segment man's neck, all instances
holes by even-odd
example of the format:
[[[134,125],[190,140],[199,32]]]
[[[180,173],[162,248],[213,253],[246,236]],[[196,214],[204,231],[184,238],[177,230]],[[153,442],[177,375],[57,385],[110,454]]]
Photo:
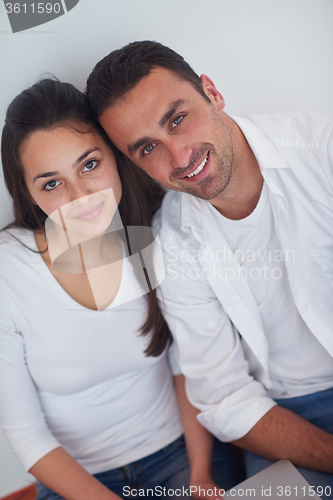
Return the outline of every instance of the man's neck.
[[[233,142],[233,167],[231,179],[226,189],[210,202],[221,214],[227,218],[234,220],[239,220],[244,218],[251,214],[255,208],[259,200],[263,184],[263,178],[257,161],[254,154],[241,130],[235,122],[225,114],[224,118],[231,134]]]

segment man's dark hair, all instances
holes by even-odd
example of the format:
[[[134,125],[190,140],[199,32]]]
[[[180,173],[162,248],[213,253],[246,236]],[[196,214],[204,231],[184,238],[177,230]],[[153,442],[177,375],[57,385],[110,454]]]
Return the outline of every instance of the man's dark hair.
[[[101,60],[95,67],[89,77],[87,82],[86,95],[95,114],[99,116],[109,107],[113,105],[115,101],[121,98],[138,84],[142,78],[148,75],[153,68],[160,67],[170,70],[182,79],[187,81],[206,99],[210,102],[202,87],[202,83],[199,77],[184,59],[178,54],[171,49],[155,41],[141,41],[131,43],[122,48],[112,52]]]

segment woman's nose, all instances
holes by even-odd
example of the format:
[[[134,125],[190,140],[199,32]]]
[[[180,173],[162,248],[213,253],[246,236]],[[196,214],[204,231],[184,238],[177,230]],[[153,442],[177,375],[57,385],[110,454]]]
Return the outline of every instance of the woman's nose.
[[[83,206],[88,204],[89,203],[93,193],[92,193],[88,190],[83,187],[85,186],[79,186],[77,185],[71,189],[71,193],[70,197],[71,201],[71,204],[75,206]]]

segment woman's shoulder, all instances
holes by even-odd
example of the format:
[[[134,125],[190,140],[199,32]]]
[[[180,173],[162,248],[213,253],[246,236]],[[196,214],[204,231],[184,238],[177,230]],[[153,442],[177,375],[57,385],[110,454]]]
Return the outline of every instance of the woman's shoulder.
[[[23,254],[27,254],[27,252],[34,253],[36,250],[36,245],[33,231],[23,228],[11,227],[0,231],[0,256],[2,259],[12,257],[22,257]]]

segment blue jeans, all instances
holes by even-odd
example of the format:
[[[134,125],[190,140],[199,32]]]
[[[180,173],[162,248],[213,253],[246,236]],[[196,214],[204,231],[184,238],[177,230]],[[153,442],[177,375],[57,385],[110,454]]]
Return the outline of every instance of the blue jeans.
[[[131,497],[130,490],[149,489],[153,491],[145,492],[148,499],[155,498],[162,499],[172,497],[176,500],[189,497],[188,487],[190,470],[185,446],[184,438],[182,437],[154,454],[122,467],[94,475],[102,484],[124,499],[139,498],[139,492]],[[231,445],[215,440],[214,445],[213,465],[214,479],[219,487],[228,490],[245,479],[244,467],[239,450]],[[39,482],[37,488],[38,495],[36,500],[65,500]],[[159,491],[164,492],[154,496],[154,487],[160,487]],[[180,490],[175,494],[175,490]]]
[[[299,397],[286,399],[276,399],[279,406],[286,408],[302,417],[327,432],[333,434],[333,388],[327,390]],[[308,482],[322,498],[326,500],[333,499],[333,475],[302,468],[298,468],[298,470]],[[244,453],[246,472],[247,477],[254,475],[272,464],[274,462],[249,452]],[[321,494],[321,488],[326,489],[326,494]]]

